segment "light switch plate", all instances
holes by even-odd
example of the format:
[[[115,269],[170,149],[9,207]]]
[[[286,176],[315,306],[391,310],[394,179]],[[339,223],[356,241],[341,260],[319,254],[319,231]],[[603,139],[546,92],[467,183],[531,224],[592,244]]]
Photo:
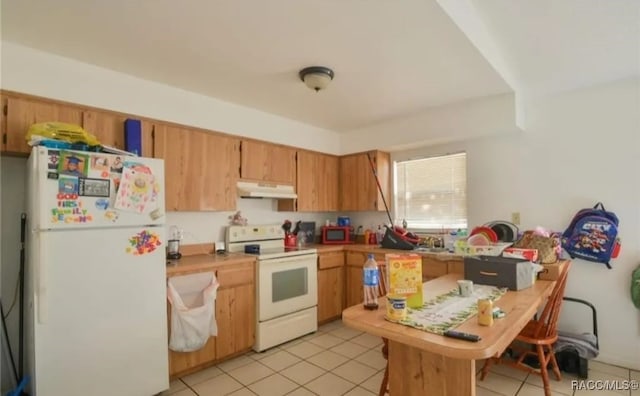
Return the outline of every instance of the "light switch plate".
[[[516,225],[520,225],[520,212],[513,212],[511,216],[511,222]]]

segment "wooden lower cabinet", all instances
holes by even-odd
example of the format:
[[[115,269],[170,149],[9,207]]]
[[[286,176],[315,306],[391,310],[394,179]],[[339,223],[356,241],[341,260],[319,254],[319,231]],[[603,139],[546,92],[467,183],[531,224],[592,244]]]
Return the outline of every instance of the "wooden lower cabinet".
[[[340,317],[344,306],[345,271],[344,262],[344,251],[321,253],[318,256],[318,270],[317,274],[318,294],[317,320],[319,324],[327,322]]]
[[[199,350],[192,352],[177,352],[169,350],[169,374],[172,379],[202,369],[228,357],[237,355],[250,349],[255,341],[255,305],[255,276],[254,262],[239,263],[226,266],[213,270],[216,274],[219,284],[216,299],[216,321],[219,335],[210,338],[205,346]],[[169,321],[171,320],[169,307]]]
[[[422,278],[423,282],[429,280],[448,274],[448,262],[432,258],[426,257],[422,257]]]
[[[345,255],[346,257],[346,288],[345,292],[346,298],[346,304],[344,308],[363,303],[364,299],[363,282],[363,267],[369,253],[347,251]],[[386,265],[385,254],[379,254],[381,253],[373,255],[382,274],[386,273]]]
[[[252,284],[220,290],[218,292],[216,303],[216,318],[218,322],[218,335],[216,338],[216,359],[220,360],[226,357],[251,348],[254,342],[255,334],[255,297],[254,292],[255,286]]]

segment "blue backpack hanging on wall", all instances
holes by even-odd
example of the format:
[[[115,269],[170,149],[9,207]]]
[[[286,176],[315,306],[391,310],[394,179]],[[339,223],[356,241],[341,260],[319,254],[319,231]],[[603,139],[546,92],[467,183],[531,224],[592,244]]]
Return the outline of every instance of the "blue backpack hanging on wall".
[[[611,270],[611,267],[609,263],[610,259],[618,257],[620,249],[620,242],[618,236],[618,227],[619,221],[616,215],[612,212],[606,211],[602,203],[598,202],[594,207],[580,210],[574,217],[562,236],[562,245],[572,258],[580,258],[586,260],[603,263]]]

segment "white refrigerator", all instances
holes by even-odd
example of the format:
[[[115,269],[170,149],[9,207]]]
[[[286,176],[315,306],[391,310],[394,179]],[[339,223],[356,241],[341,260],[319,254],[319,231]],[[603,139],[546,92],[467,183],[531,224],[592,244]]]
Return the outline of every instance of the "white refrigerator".
[[[168,369],[164,211],[164,165],[163,160],[34,147],[28,162],[27,263],[25,281],[25,339],[27,371],[30,376],[30,395],[35,396],[113,396],[150,396],[169,388]]]

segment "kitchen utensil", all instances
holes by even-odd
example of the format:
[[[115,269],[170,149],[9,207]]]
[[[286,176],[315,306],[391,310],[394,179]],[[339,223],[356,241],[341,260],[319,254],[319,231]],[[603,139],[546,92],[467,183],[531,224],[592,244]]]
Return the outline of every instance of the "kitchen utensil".
[[[291,221],[287,220],[285,220],[282,226],[283,230],[285,231],[285,235],[291,234],[290,233],[292,225]]]
[[[300,227],[301,221],[297,221],[294,229],[291,234],[298,235],[299,230],[300,232]]]

